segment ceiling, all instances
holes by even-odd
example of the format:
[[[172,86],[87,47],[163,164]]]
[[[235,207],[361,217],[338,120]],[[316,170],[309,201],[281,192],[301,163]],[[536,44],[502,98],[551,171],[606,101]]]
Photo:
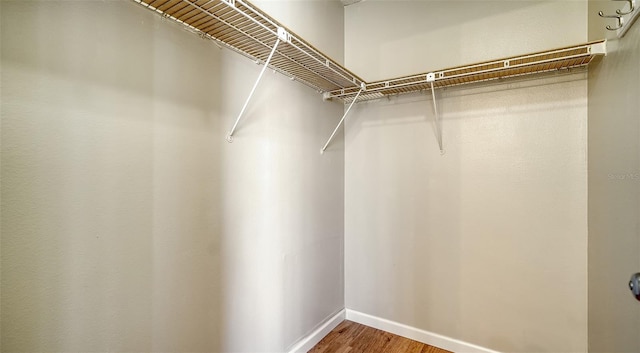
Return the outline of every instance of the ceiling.
[[[361,0],[341,0],[341,1],[345,7],[346,6],[351,5],[358,2],[363,1]]]

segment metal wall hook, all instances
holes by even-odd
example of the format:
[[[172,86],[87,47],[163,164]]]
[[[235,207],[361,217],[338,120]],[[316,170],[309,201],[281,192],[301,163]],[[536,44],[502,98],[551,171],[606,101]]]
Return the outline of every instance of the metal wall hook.
[[[624,21],[622,17],[617,17],[618,24],[617,27],[612,27],[609,25],[606,26],[607,31],[608,30],[615,31],[622,28],[624,25]]]
[[[606,15],[602,12],[604,11],[599,11],[598,14],[600,17],[607,18],[619,18],[622,16],[618,15]]]
[[[616,9],[615,15],[606,15],[601,11],[597,12],[599,16],[605,18],[615,18],[617,21],[617,26],[606,25],[606,29],[611,31],[615,31],[617,38],[622,38],[627,33],[629,29],[633,24],[640,16],[640,11],[637,6],[640,0],[611,0],[614,1],[623,1],[628,3],[629,8],[625,9],[627,4],[623,4],[620,8]]]
[[[632,13],[635,9],[633,0],[613,0],[616,1],[625,1],[629,3],[629,10],[625,12],[624,13],[621,9],[617,9],[616,12],[619,15],[627,15]]]
[[[617,27],[612,27],[609,25],[606,26],[606,29],[614,31],[619,29],[622,28],[624,23],[623,22],[622,15],[603,15],[605,14],[601,11],[600,10],[598,14],[600,17],[607,18],[613,18],[617,19],[618,25]]]

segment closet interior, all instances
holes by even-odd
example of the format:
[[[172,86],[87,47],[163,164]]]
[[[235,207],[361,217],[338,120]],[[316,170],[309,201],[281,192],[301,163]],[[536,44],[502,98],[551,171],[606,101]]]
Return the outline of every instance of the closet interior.
[[[308,353],[319,341],[346,320],[454,352],[492,353],[503,352],[640,352],[640,306],[634,294],[640,286],[640,118],[640,0],[520,1],[222,0],[4,1],[0,1],[1,277],[0,351],[6,352],[54,351],[67,352],[191,352]]]

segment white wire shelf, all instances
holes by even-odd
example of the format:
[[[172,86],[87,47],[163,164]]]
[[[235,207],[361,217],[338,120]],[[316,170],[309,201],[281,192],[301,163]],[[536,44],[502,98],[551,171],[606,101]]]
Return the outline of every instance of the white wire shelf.
[[[239,0],[132,0],[141,5],[185,26],[191,31],[262,63],[266,62],[278,38],[284,42],[278,47],[269,63],[269,67],[287,76],[322,92],[332,91],[338,89],[359,88],[364,81],[339,64],[287,29],[281,24],[247,1]]]
[[[358,101],[372,100],[394,95],[430,90],[432,86],[426,75],[434,73],[433,88],[438,88],[581,67],[589,64],[595,57],[606,53],[605,41],[601,41],[496,60],[413,75],[366,83],[360,78],[318,50],[265,13],[247,1],[241,0],[132,0],[141,5],[183,25],[189,30],[261,63],[266,62],[276,42],[285,35],[283,44],[276,48],[268,67],[324,93],[324,99],[339,99],[348,104],[359,94]]]
[[[366,83],[366,89],[358,96],[358,101],[372,100],[395,95],[431,90],[431,81],[434,89],[465,84],[550,72],[586,66],[596,57],[606,54],[605,40],[585,44],[506,58],[480,63],[396,78]],[[359,91],[361,87],[350,87],[325,93],[325,99],[340,99],[347,103],[352,101]],[[432,75],[429,81],[428,75]]]
[[[372,100],[390,96],[429,90],[432,95],[435,113],[438,118],[435,90],[439,88],[543,73],[565,71],[572,68],[586,67],[595,57],[606,55],[606,40],[490,61],[425,73],[367,83],[296,35],[262,11],[245,0],[132,0],[166,18],[184,25],[186,29],[265,65],[227,136],[227,141],[232,143],[235,130],[267,67],[305,84],[323,93],[325,99],[337,99],[350,104],[342,118],[321,150],[326,150],[354,104],[358,101]],[[438,127],[438,141],[441,153],[444,153],[440,128]]]

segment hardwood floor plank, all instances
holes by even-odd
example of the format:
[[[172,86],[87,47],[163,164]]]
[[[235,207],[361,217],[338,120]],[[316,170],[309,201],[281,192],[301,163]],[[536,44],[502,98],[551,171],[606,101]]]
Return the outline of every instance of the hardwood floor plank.
[[[388,352],[397,353],[395,352],[410,353],[421,353],[425,345],[419,342],[412,340],[399,336],[394,336],[389,344],[389,347],[393,347],[393,350],[388,350]]]
[[[448,352],[436,347],[426,345],[425,344],[420,353],[435,353]]]
[[[307,353],[416,353],[452,353],[448,351],[399,336],[380,330],[350,321],[345,320],[341,323],[325,337],[312,349]]]
[[[353,353],[360,353],[380,351],[384,351],[388,350],[385,347],[391,339],[391,334],[387,332],[382,331],[365,326],[365,327],[360,335],[355,338],[352,345]]]

